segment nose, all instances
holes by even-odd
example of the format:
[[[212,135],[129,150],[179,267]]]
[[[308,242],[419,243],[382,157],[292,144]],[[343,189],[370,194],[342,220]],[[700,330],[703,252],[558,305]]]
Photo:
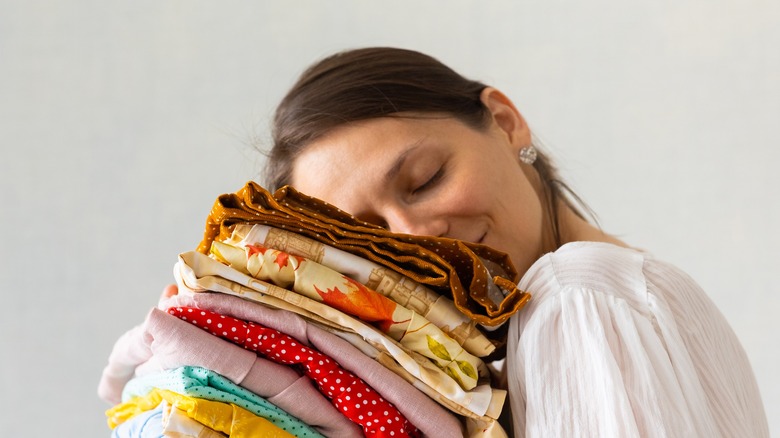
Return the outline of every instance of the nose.
[[[400,233],[416,235],[423,235],[440,237],[445,236],[448,231],[448,223],[446,218],[431,214],[429,212],[417,211],[411,208],[404,208],[401,207],[388,209],[385,213],[384,219],[390,231],[396,233]]]

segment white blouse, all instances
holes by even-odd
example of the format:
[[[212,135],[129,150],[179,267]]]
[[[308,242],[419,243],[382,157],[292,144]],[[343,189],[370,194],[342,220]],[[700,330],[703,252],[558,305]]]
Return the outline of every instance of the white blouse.
[[[568,244],[538,260],[521,280],[519,287],[532,293],[531,302],[511,319],[508,336],[507,377],[515,437],[769,437],[768,425],[757,385],[746,354],[724,317],[696,283],[680,270],[645,253],[605,243],[579,242]]]

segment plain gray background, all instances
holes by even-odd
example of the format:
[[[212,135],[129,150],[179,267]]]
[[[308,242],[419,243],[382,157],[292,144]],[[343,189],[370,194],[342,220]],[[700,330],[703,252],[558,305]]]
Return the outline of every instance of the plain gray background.
[[[108,406],[96,398],[96,384],[115,338],[141,320],[168,282],[177,253],[192,249],[200,240],[206,215],[218,194],[234,191],[258,175],[263,158],[248,145],[254,141],[267,146],[269,119],[276,103],[304,67],[335,50],[372,45],[390,45],[417,49],[435,56],[466,75],[498,87],[510,96],[551,152],[574,189],[591,204],[606,230],[683,268],[702,285],[730,321],[750,357],[761,388],[772,432],[780,433],[780,351],[778,344],[780,300],[776,278],[780,264],[779,220],[780,5],[777,1],[723,0],[627,2],[617,0],[563,1],[355,1],[201,2],[197,1],[57,2],[0,0],[0,223],[3,233],[0,276],[4,305],[1,319],[0,428],[6,436],[66,437],[109,436],[103,412]]]

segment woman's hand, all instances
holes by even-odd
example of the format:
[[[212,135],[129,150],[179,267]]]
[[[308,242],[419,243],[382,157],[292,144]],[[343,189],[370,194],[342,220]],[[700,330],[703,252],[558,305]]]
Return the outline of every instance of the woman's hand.
[[[176,284],[170,284],[164,288],[160,297],[160,301],[171,297],[178,294],[178,288]]]

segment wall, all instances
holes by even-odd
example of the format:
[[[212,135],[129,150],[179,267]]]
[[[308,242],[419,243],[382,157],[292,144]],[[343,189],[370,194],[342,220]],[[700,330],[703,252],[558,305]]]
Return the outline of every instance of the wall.
[[[4,233],[0,282],[6,307],[0,322],[4,361],[0,367],[0,429],[11,436],[51,436],[108,436],[102,404],[94,390],[115,338],[143,318],[164,286],[172,281],[171,268],[179,252],[192,249],[200,239],[205,218],[216,195],[235,190],[258,174],[263,158],[248,145],[254,141],[267,146],[269,121],[274,107],[299,72],[312,61],[339,49],[371,45],[402,46],[430,53],[464,73],[505,90],[555,157],[572,185],[595,209],[605,229],[682,267],[704,286],[742,339],[761,386],[772,431],[779,434],[780,352],[773,334],[780,331],[780,300],[775,279],[780,264],[779,201],[780,130],[776,129],[780,108],[780,2],[735,0],[631,2],[595,0],[589,2],[529,1],[368,2],[356,1],[200,2],[194,1],[60,2],[0,0],[0,224]]]

